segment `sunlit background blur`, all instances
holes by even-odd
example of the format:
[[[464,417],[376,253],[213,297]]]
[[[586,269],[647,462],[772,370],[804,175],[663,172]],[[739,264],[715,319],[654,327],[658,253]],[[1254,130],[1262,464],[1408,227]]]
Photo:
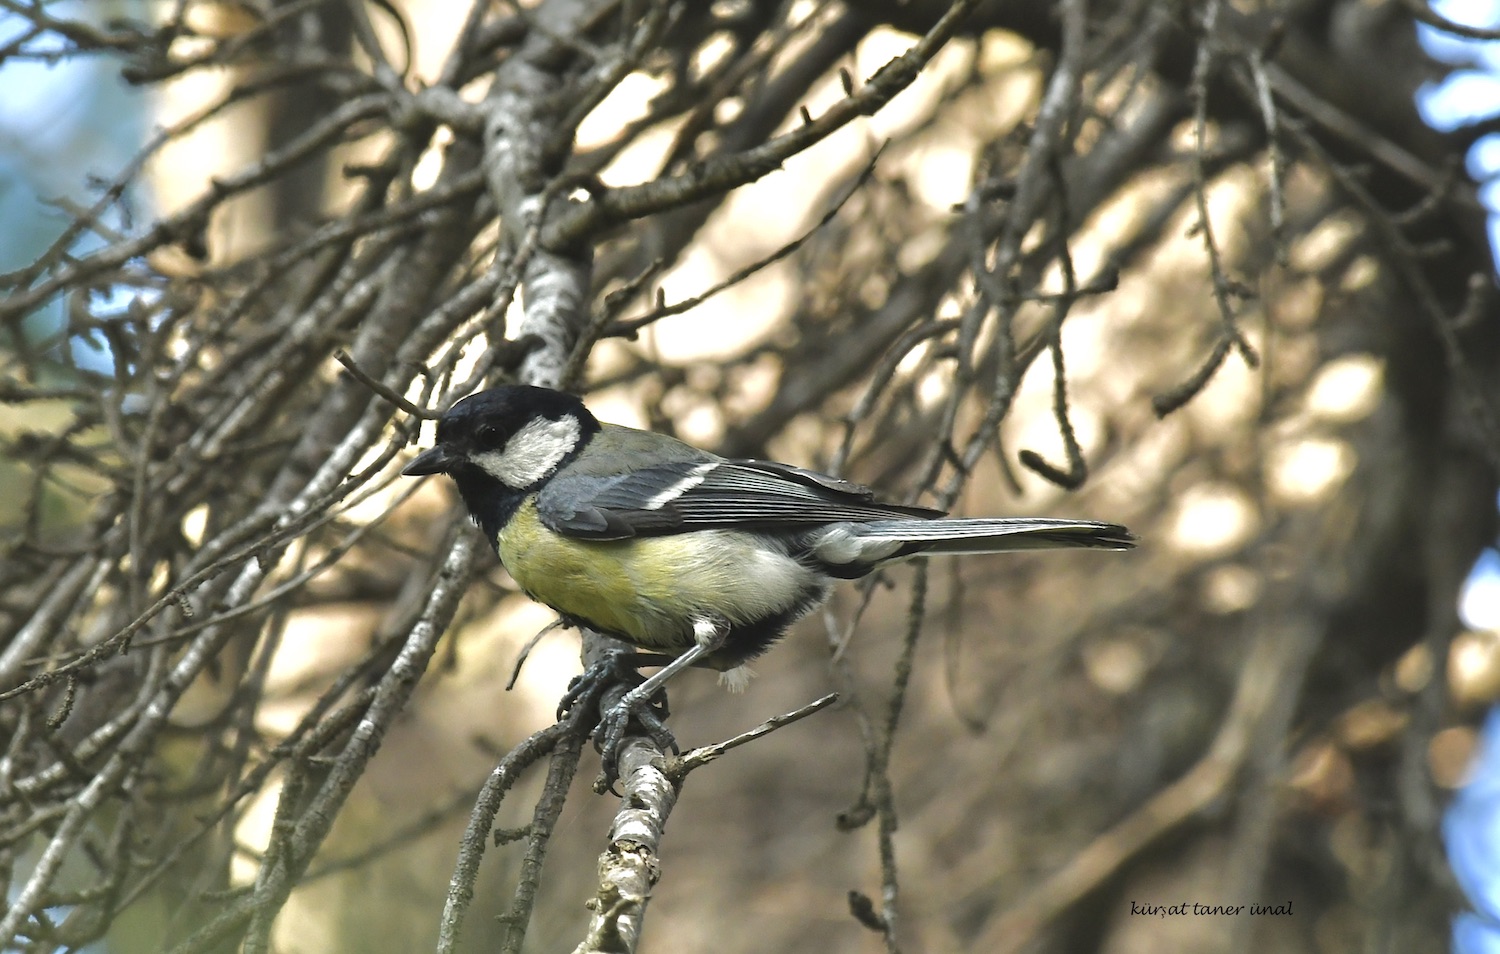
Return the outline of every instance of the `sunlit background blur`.
[[[1362,469],[1389,410],[1385,362],[1373,346],[1322,349],[1316,331],[1331,297],[1354,302],[1382,278],[1353,217],[1332,216],[1291,241],[1288,270],[1269,270],[1244,328],[1266,363],[1254,370],[1232,357],[1196,401],[1158,422],[1149,403],[1197,362],[1202,341],[1178,329],[1214,321],[1191,209],[1183,208],[1152,255],[1124,274],[1116,292],[1081,300],[1063,327],[1073,425],[1094,474],[1078,494],[986,457],[957,509],[967,514],[1025,512],[1117,519],[1142,533],[1148,545],[1127,561],[1066,557],[971,562],[933,569],[934,663],[920,670],[900,747],[906,755],[899,844],[918,949],[952,951],[998,854],[1037,851],[1044,865],[1066,856],[987,801],[996,774],[1017,772],[1016,785],[1150,787],[1164,768],[1191,765],[1190,731],[1163,730],[1160,751],[1111,752],[1110,722],[1208,719],[1202,698],[1141,701],[1155,671],[1195,665],[1201,633],[1243,634],[1270,593],[1357,534]],[[1044,74],[1021,39],[996,32],[948,47],[914,86],[872,118],[855,122],[732,198],[660,283],[668,302],[700,293],[809,230],[834,200],[825,185],[855,175],[893,135],[877,174],[904,203],[890,234],[837,233],[826,250],[775,264],[691,310],[594,350],[589,404],[602,419],[644,427],[670,426],[687,441],[826,467],[844,435],[835,415],[806,413],[747,447],[736,446],[784,386],[773,343],[806,308],[817,263],[894,254],[901,269],[918,269],[940,250],[944,218],[970,193],[978,147],[1021,123],[1035,107]],[[483,612],[467,614],[419,703],[391,737],[340,824],[325,875],[297,891],[276,929],[280,951],[340,951],[361,936],[427,943],[472,791],[505,744],[547,723],[579,660],[574,635],[553,633],[531,655],[513,691],[504,690],[518,651],[553,615],[518,595],[496,569],[488,586],[504,595]],[[723,932],[753,922],[761,950],[780,950],[792,934],[825,950],[866,950],[841,916],[848,887],[879,882],[871,845],[832,828],[861,771],[851,722],[836,712],[790,729],[695,777],[668,833],[669,865],[696,855],[718,864],[711,877],[668,876],[651,908],[650,950],[725,950]],[[1357,763],[1405,729],[1402,702],[1444,679],[1463,716],[1430,740],[1430,776],[1450,792],[1471,783],[1446,829],[1462,882],[1478,912],[1458,922],[1461,951],[1500,951],[1500,795],[1500,722],[1478,739],[1472,725],[1500,694],[1500,552],[1486,551],[1463,594],[1464,631],[1444,660],[1415,643],[1390,668],[1387,695],[1352,701],[1325,728],[1297,738],[1283,795],[1312,815],[1340,818],[1333,848],[1353,881],[1373,874],[1358,800]],[[209,70],[146,92],[122,85],[107,59],[7,62],[0,71],[0,271],[27,265],[62,232],[69,203],[124,170],[145,138],[195,115],[233,82]],[[811,699],[826,687],[827,643],[858,601],[842,592],[831,615],[809,620],[758,667],[763,675],[745,696],[724,697],[709,676],[688,675],[673,691],[674,726],[688,745],[715,740]],[[360,594],[293,611],[275,656],[257,726],[269,741],[287,733],[336,674],[367,650],[381,611]],[[228,109],[152,160],[130,198],[136,220],[105,223],[124,232],[196,199],[210,180],[252,163],[264,145],[254,103]],[[535,932],[536,950],[568,943],[611,804],[573,804],[549,865],[561,884]],[[1104,272],[1104,255],[1187,176],[1181,169],[1142,174],[1094,214],[1071,252],[1082,282]],[[1423,32],[1435,55],[1476,66],[1421,100],[1432,124],[1475,118],[1479,97],[1500,104],[1499,53]],[[1004,426],[1004,446],[1063,460],[1049,364],[1034,365]],[[579,147],[606,145],[642,115],[661,83],[645,72],[630,75],[579,127]],[[434,78],[464,8],[456,3],[406,0],[416,78]],[[213,254],[229,260],[264,245],[274,217],[252,192],[213,221]],[[881,591],[861,624],[859,668],[873,683],[889,665],[906,604]],[[626,147],[599,176],[614,186],[658,175],[674,129],[659,128]],[[878,486],[922,435],[860,435],[846,471]],[[263,789],[237,827],[236,883],[252,882],[280,789]],[[1234,223],[1263,201],[1261,171],[1245,165],[1211,183],[1212,214]],[[1225,888],[1208,855],[1141,874],[1142,894],[1188,881],[1202,900]],[[396,513],[390,531],[422,542],[422,526],[455,505],[448,488],[433,479]],[[895,373],[930,407],[950,385],[933,347],[913,349]],[[862,40],[850,72],[866,77],[914,40],[883,28]],[[410,828],[410,843],[369,866],[343,873],[337,856]],[[66,409],[0,407],[0,433],[60,425]],[[125,1],[52,4],[55,15],[144,17],[143,7]],[[1226,257],[1263,262],[1255,224],[1220,231]],[[1294,209],[1327,200],[1329,185],[1298,167],[1286,185]],[[175,715],[185,727],[209,718],[224,701],[207,685]],[[202,4],[203,33],[238,30],[234,4]],[[373,520],[412,488],[398,483],[346,516]],[[1477,179],[1500,172],[1500,139],[1489,139],[1470,160]],[[1480,26],[1495,21],[1491,3],[1450,3],[1440,9]],[[843,94],[834,73],[805,104],[815,115]],[[59,527],[83,513],[88,487],[56,504]],[[1221,701],[1234,675],[1205,673],[1204,694]],[[788,778],[789,752],[823,769],[816,777]],[[102,369],[111,361],[104,341],[73,340]],[[35,317],[38,338],[61,325],[60,310]],[[344,180],[330,174],[325,203],[338,208]],[[0,13],[0,44],[25,27]],[[400,49],[400,33],[376,18],[387,48]],[[391,567],[360,568],[394,590]],[[345,154],[346,163],[374,158],[377,143]],[[1019,763],[1038,737],[1054,750]],[[0,488],[21,474],[0,458]],[[1160,926],[1118,923],[1122,937]],[[886,292],[873,283],[860,290],[874,305]],[[370,907],[394,897],[389,915]]]

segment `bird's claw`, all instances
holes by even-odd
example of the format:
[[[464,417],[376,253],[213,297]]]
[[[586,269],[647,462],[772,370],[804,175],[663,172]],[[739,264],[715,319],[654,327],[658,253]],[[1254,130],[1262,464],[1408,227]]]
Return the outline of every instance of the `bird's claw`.
[[[573,679],[558,705],[557,718],[561,720],[575,710],[582,712],[586,719],[598,715],[591,733],[601,757],[602,771],[600,784],[595,787],[601,791],[612,789],[618,775],[620,750],[633,720],[644,735],[664,751],[679,752],[675,739],[665,722],[670,712],[665,692],[661,689],[649,696],[640,695],[638,690],[644,679],[636,667],[638,658],[632,653],[611,652]],[[624,686],[627,690],[614,705],[608,705],[609,689]]]
[[[640,697],[631,689],[618,703],[604,711],[594,733],[595,744],[601,755],[601,777],[595,790],[611,790],[619,777],[620,750],[632,722],[660,749],[677,754],[679,750],[674,737],[664,720],[669,715],[665,693],[660,691],[651,697]]]
[[[632,689],[642,682],[643,678],[636,667],[634,654],[623,652],[609,652],[571,680],[566,691],[559,701],[556,717],[560,721],[581,704],[586,713],[598,711],[600,702],[608,688],[622,684]]]

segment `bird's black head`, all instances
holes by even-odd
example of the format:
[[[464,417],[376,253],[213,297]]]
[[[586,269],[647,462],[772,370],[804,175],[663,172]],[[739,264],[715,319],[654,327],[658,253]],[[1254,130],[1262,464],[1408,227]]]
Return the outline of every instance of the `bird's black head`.
[[[599,428],[599,423],[575,395],[531,386],[503,386],[479,392],[457,402],[438,422],[435,446],[419,455],[401,471],[410,477],[444,472],[455,480],[470,512],[492,539],[522,494],[538,486],[581,451]]]

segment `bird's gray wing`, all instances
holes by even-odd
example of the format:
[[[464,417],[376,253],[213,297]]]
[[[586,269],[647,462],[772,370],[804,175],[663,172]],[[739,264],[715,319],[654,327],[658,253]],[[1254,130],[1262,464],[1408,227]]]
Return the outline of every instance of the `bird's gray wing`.
[[[769,461],[709,459],[672,461],[618,475],[561,472],[543,488],[537,499],[538,514],[547,527],[569,536],[603,540],[667,534],[714,528],[792,529],[834,522],[941,516],[939,511],[877,502],[869,488],[816,472]]]

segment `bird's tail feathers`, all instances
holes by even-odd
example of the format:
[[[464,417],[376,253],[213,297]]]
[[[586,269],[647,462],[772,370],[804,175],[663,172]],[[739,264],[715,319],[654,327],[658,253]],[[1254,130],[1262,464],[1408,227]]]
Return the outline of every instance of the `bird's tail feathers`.
[[[839,565],[872,565],[924,553],[958,555],[1075,547],[1120,550],[1134,548],[1135,538],[1125,527],[1115,524],[1081,520],[1045,518],[951,518],[938,520],[922,519],[894,519],[842,524],[815,548],[828,563]]]

